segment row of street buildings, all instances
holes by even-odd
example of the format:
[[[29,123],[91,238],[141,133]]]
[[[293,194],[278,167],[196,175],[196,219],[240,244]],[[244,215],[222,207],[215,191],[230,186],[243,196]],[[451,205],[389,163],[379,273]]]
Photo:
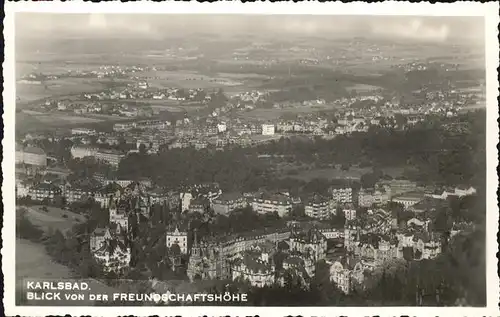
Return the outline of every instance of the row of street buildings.
[[[307,223],[289,223],[286,227],[252,232],[198,238],[196,229],[173,224],[166,229],[164,241],[169,250],[176,250],[171,256],[188,256],[186,273],[191,281],[207,279],[231,279],[235,281],[245,281],[257,287],[286,283],[286,276],[290,274],[299,278],[306,288],[315,273],[316,264],[320,261],[325,261],[330,267],[330,278],[342,291],[349,293],[353,288],[363,284],[365,278],[388,262],[401,260],[416,261],[436,258],[442,251],[443,235],[429,228],[429,220],[417,213],[401,227],[396,223],[394,217],[382,209],[369,211],[368,218],[374,221],[347,220],[343,227],[332,227],[317,225],[307,227]],[[103,264],[106,270],[112,270],[118,273],[126,271],[130,264],[130,248],[123,237],[130,233],[129,219],[140,214],[147,218],[150,205],[139,187],[135,186],[116,193],[110,196],[109,211],[109,227],[97,229],[91,236],[91,252],[98,261]],[[458,224],[455,234],[464,228]],[[283,260],[278,260],[277,254],[282,255]]]

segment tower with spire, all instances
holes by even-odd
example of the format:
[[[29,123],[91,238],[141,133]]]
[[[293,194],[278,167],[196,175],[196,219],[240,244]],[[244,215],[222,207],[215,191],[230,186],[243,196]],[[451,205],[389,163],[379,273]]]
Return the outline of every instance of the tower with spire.
[[[125,206],[123,206],[123,202],[121,202],[112,195],[109,200],[109,224],[116,227],[116,233],[129,233],[129,218]]]

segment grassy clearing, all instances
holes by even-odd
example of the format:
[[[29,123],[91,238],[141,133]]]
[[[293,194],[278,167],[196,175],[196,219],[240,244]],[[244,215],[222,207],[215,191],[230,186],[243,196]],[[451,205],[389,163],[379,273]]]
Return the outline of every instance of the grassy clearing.
[[[24,293],[24,283],[29,280],[34,281],[52,281],[50,280],[60,281],[66,279],[76,278],[68,267],[54,262],[46,252],[42,244],[35,243],[22,239],[16,239],[16,256],[15,260],[16,288],[16,302],[21,305],[40,305],[44,306],[49,303],[46,301],[28,301],[23,299]],[[101,282],[93,279],[88,279],[78,280],[88,282],[91,288],[93,294],[110,294],[119,291]],[[66,306],[81,305],[86,306],[95,304],[95,302],[88,299],[79,302],[63,299],[56,304],[60,306]]]
[[[286,114],[295,114],[310,113],[322,111],[333,110],[333,106],[329,105],[316,105],[314,106],[303,106],[290,108],[280,109],[256,109],[246,112],[241,113],[240,116],[245,118],[259,120],[272,120],[277,119]]]
[[[71,278],[71,272],[69,268],[63,265],[54,262],[46,252],[43,245],[35,243],[22,239],[16,239],[15,254],[15,265],[16,287],[16,295],[22,292],[24,279],[60,279]]]
[[[41,209],[44,206],[31,206],[29,207],[21,207],[17,208],[17,212],[20,213],[24,210],[25,212],[25,216],[35,225],[39,227],[45,231],[54,230],[66,231],[72,228],[73,225],[78,222],[82,222],[86,219],[82,215],[74,213],[70,211],[58,208],[52,207],[47,207],[47,212]]]
[[[284,174],[283,177],[288,177],[302,180],[308,182],[314,179],[323,178],[331,180],[336,179],[346,179],[359,180],[363,174],[371,172],[371,168],[351,168],[347,171],[342,170],[333,168],[326,169],[315,169],[298,171],[298,173],[294,175],[290,175]]]
[[[355,85],[348,87],[345,88],[350,91],[355,90],[358,92],[369,92],[374,91],[381,88],[376,86],[364,84],[355,84]]]
[[[41,84],[28,84],[18,83],[16,86],[16,94],[22,102],[27,102],[51,97],[94,92],[103,90],[106,86],[104,84],[95,80],[91,80],[87,78],[62,78],[64,79],[48,80]]]
[[[46,130],[50,130],[60,128],[70,128],[76,126],[86,126],[103,123],[108,123],[111,121],[125,121],[131,118],[106,115],[92,114],[79,116],[61,112],[45,113],[34,112],[28,110],[22,112],[16,113],[16,131],[21,132],[38,132]]]
[[[199,88],[206,89],[214,89],[219,88],[240,86],[244,84],[235,78],[225,77],[213,77],[190,71],[148,71],[146,72],[137,72],[133,75],[141,77],[146,77],[149,84],[153,87],[158,88],[177,87],[181,87],[189,89]]]

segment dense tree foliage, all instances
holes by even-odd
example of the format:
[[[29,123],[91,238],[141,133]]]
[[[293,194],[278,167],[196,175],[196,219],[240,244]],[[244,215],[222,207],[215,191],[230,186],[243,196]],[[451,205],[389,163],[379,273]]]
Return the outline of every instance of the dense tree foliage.
[[[67,164],[67,167],[73,172],[67,179],[67,181],[78,181],[87,179],[91,178],[97,174],[103,175],[104,177],[111,178],[114,176],[112,167],[109,165],[98,161],[93,157],[85,157],[83,158],[70,159]]]
[[[16,218],[16,234],[18,238],[25,239],[35,242],[40,241],[43,237],[44,233],[43,230],[31,223],[27,217],[22,213]]]
[[[485,153],[484,112],[466,114],[459,118],[447,119],[432,118],[408,130],[397,130],[390,128],[374,128],[368,133],[357,133],[337,137],[332,140],[315,139],[283,138],[277,141],[250,148],[231,148],[224,151],[216,151],[188,149],[174,149],[151,155],[142,153],[129,155],[120,163],[118,174],[122,178],[136,179],[140,177],[150,177],[160,186],[172,188],[182,184],[190,184],[208,182],[218,182],[225,191],[240,190],[251,191],[266,186],[277,177],[273,173],[275,164],[257,157],[261,154],[269,154],[276,159],[289,161],[295,164],[317,164],[329,166],[336,164],[350,166],[354,164],[361,164],[379,167],[408,166],[408,173],[407,177],[420,182],[452,185],[463,184],[476,184],[484,180]],[[446,129],[447,125],[463,121],[472,122],[467,133],[455,134]],[[363,177],[364,186],[372,185],[379,178],[383,176],[375,172]],[[323,186],[307,185],[321,191]]]
[[[367,291],[368,298],[378,301],[382,304],[390,304],[399,306],[414,305],[437,306],[449,306],[456,305],[457,300],[465,301],[467,305],[476,306],[485,306],[486,292],[485,257],[485,237],[483,229],[473,232],[457,236],[452,241],[449,249],[436,259],[411,262],[393,268],[392,272],[385,270],[381,274],[375,287]]]
[[[257,189],[261,184],[258,177],[265,175],[265,168],[255,156],[248,156],[240,150],[211,152],[206,150],[200,152],[193,149],[174,149],[153,155],[131,154],[120,162],[118,173],[122,178],[135,179],[142,177],[149,177],[159,185],[168,188],[176,188],[180,185],[213,182],[218,182],[224,191],[248,189]]]

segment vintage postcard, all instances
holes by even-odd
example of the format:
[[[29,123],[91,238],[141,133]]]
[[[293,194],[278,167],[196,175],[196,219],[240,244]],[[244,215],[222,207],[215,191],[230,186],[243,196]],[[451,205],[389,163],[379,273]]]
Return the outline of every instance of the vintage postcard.
[[[498,3],[465,3],[443,4],[392,2],[372,4],[362,3],[159,3],[7,2],[5,22],[3,178],[3,262],[5,315],[38,316],[54,315],[263,316],[397,316],[401,315],[492,316],[499,314],[497,173],[498,157]]]

